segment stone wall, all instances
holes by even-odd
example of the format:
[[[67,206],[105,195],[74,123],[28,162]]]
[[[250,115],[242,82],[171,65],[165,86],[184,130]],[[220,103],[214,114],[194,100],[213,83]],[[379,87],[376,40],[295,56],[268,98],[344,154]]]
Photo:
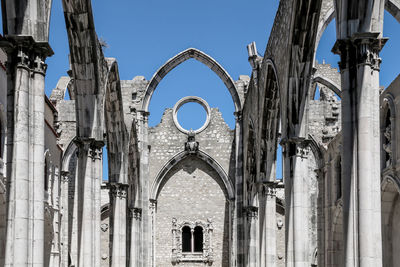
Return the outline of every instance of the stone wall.
[[[174,266],[171,262],[173,244],[172,221],[174,217],[177,221],[177,223],[202,221],[203,223],[212,222],[213,230],[210,246],[212,246],[214,258],[213,266],[228,266],[229,248],[229,205],[223,191],[218,182],[218,174],[208,165],[195,157],[185,159],[172,170],[168,180],[162,189],[157,201],[157,210],[155,232],[155,254],[156,262],[155,266],[159,267]],[[182,262],[178,266],[204,266],[204,263],[198,262]]]
[[[210,218],[214,228],[214,232],[211,243],[213,250],[214,266],[228,266],[229,258],[229,224],[229,207],[226,189],[223,185],[222,179],[212,167],[196,156],[189,156],[176,165],[167,175],[157,200],[157,207],[155,231],[155,252],[156,266],[171,266],[172,248],[172,218],[176,218],[178,224],[186,220],[192,222],[199,220],[206,224]],[[187,140],[187,135],[179,131],[173,122],[172,109],[166,109],[159,125],[149,129],[149,137],[150,151],[149,155],[150,185],[154,182],[162,167],[177,154],[184,151]],[[209,126],[202,132],[194,136],[199,145],[199,149],[206,153],[218,163],[228,175],[234,168],[232,157],[234,133],[227,125],[218,109],[212,107]],[[186,262],[179,265],[183,266],[201,266],[205,263]],[[228,178],[233,179],[233,175]]]

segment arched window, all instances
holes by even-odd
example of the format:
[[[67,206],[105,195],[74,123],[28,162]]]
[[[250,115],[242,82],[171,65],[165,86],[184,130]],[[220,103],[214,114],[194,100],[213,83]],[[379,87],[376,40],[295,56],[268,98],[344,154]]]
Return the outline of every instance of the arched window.
[[[194,252],[203,252],[203,228],[200,226],[196,226],[194,229]]]
[[[188,226],[184,226],[182,229],[182,252],[192,252],[192,248],[191,250],[192,244],[192,239],[191,228]]]

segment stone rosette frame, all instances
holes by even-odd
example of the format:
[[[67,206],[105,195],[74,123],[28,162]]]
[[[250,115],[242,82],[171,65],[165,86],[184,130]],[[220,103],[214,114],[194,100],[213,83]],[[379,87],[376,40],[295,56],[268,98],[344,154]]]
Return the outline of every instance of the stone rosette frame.
[[[206,120],[204,124],[199,128],[195,130],[192,131],[196,134],[197,134],[201,132],[207,127],[210,122],[210,118],[211,110],[207,102],[203,99],[199,97],[195,96],[188,96],[179,100],[175,105],[173,109],[173,120],[175,125],[181,133],[189,134],[189,131],[183,128],[180,124],[177,117],[177,114],[179,110],[184,104],[189,103],[197,103],[201,105],[204,109],[206,112]]]
[[[202,262],[210,265],[214,262],[212,240],[213,228],[211,219],[207,219],[207,223],[200,220],[196,220],[195,222],[187,221],[183,221],[180,223],[178,223],[176,218],[172,218],[172,256],[171,261],[173,265],[179,264],[181,262]],[[193,231],[195,227],[200,226],[203,230],[203,252],[182,252],[182,230],[184,226],[188,226]]]

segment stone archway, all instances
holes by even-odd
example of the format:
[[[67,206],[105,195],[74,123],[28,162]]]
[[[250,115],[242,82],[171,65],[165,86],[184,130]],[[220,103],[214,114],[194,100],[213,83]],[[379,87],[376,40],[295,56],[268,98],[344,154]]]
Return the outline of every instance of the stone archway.
[[[191,58],[192,58],[204,64],[217,74],[218,76],[223,82],[229,91],[232,97],[234,104],[235,108],[235,112],[241,111],[241,102],[237,90],[236,86],[233,80],[226,70],[214,59],[210,56],[203,52],[197,49],[193,48],[189,48],[170,59],[161,67],[157,71],[153,76],[148,85],[146,89],[144,99],[143,98],[142,110],[147,112],[151,98],[154,92],[158,85],[165,76],[172,70],[179,65]]]
[[[229,266],[232,233],[231,216],[233,209],[233,188],[224,171],[215,160],[200,150],[197,154],[190,154],[186,152],[179,153],[164,166],[153,183],[150,196],[154,198],[149,201],[157,206],[152,219],[154,266],[172,266],[179,262],[193,266],[204,266],[205,262],[213,266]],[[204,248],[201,254],[193,250],[188,252],[182,251],[182,226],[189,226],[192,230],[201,225],[204,237]]]

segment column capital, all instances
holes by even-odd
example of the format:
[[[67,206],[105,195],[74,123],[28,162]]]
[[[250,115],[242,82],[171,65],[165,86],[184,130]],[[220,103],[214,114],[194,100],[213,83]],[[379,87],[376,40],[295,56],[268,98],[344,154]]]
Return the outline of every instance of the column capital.
[[[236,122],[241,122],[242,120],[242,111],[236,111],[238,112],[234,112],[234,114]]]
[[[129,187],[127,184],[117,183],[107,183],[107,188],[109,188],[109,193],[111,197],[116,198],[124,199],[127,198],[127,192]]]
[[[247,218],[250,219],[254,219],[258,218],[258,207],[254,206],[246,206],[248,207],[244,207],[244,212]]]
[[[263,189],[267,196],[275,197],[276,195],[276,187],[278,183],[279,182],[273,181],[266,181],[261,183]]]
[[[78,148],[78,153],[83,153],[88,155],[93,161],[102,159],[102,149],[104,145],[104,141],[91,138],[76,137],[73,141],[74,141]]]
[[[46,74],[47,66],[45,63],[45,59],[53,55],[54,53],[48,42],[37,42],[30,36],[6,36],[4,37],[0,37],[0,47],[8,54],[14,54],[13,60],[7,63],[18,68],[24,68],[30,71],[44,75]]]
[[[142,218],[142,210],[141,208],[133,207],[131,208],[130,209],[130,217],[136,220],[141,220]]]
[[[285,151],[289,151],[289,156],[294,156],[304,158],[308,158],[309,153],[311,149],[310,150],[310,146],[311,140],[301,137],[292,137],[288,138],[282,139],[280,144],[284,147],[285,147]]]
[[[352,36],[350,38],[337,40],[332,50],[332,52],[341,56],[341,60],[339,63],[340,71],[345,70],[349,68],[353,65],[369,65],[374,70],[379,70],[382,59],[378,56],[380,52],[389,38],[381,38],[379,32],[368,32],[364,33],[356,33]]]

